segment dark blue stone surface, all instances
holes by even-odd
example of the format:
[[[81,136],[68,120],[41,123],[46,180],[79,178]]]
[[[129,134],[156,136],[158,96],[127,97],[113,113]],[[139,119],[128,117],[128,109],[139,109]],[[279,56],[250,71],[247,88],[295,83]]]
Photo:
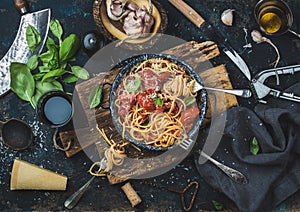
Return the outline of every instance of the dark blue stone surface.
[[[41,123],[29,103],[21,101],[14,93],[10,92],[0,98],[0,120],[5,120],[11,118],[19,118],[29,123],[35,133],[35,142],[29,149],[22,152],[16,152],[0,144],[0,211],[30,210],[43,211],[56,211],[65,209],[63,205],[65,199],[87,181],[90,177],[87,171],[92,163],[83,152],[78,154],[71,158],[67,158],[64,153],[55,149],[52,142],[52,137],[54,130]],[[242,48],[246,44],[244,28],[250,32],[258,27],[254,19],[253,11],[256,0],[185,0],[191,5],[227,39],[232,46],[245,60],[249,66],[253,75],[258,71],[267,68],[272,68],[269,64],[277,58],[273,48],[266,43],[257,45],[252,41],[249,35],[246,41],[252,44],[252,49]],[[68,176],[69,180],[67,190],[63,192],[27,191],[9,191],[10,177],[13,160],[17,157],[21,159]],[[98,29],[93,19],[92,6],[94,1],[90,0],[28,0],[28,4],[31,11],[35,11],[50,7],[52,11],[52,17],[60,20],[64,28],[65,34],[75,33],[82,37],[86,32]],[[152,180],[170,187],[181,189],[189,182],[195,180],[199,182],[200,186],[196,201],[192,210],[213,210],[212,199],[224,204],[228,210],[236,207],[224,195],[213,189],[201,179],[194,166],[192,156],[185,160],[173,170]],[[110,186],[105,178],[97,178],[74,210],[79,211],[104,210],[132,210],[131,206],[123,193],[120,189],[120,185]],[[179,195],[155,188],[143,185],[141,181],[132,181],[133,186],[138,192],[143,200],[142,204],[138,206],[136,210],[182,210]],[[14,7],[12,0],[0,0],[0,59],[6,53],[14,39],[19,25],[20,16]],[[166,34],[177,36],[188,41],[191,40],[202,41],[207,38],[190,22],[179,12],[165,0],[160,0],[168,15],[169,20]],[[271,38],[280,50],[282,58],[279,66],[299,64],[300,60],[300,40],[289,33],[282,36]],[[222,55],[212,63],[217,64],[225,63],[234,87],[239,88],[249,85],[244,77],[226,56]],[[300,0],[287,0],[294,14],[294,23],[292,28],[300,33]],[[220,14],[227,8],[235,9],[233,27],[227,27],[220,22]],[[299,194],[296,194],[280,206],[278,210],[289,208],[296,210],[300,208]],[[89,58],[81,49],[77,57],[77,63],[83,66]],[[240,105],[252,108],[255,102],[249,100],[239,99]],[[300,79],[288,76],[284,82],[283,86],[289,86]],[[65,128],[70,129],[71,125]]]

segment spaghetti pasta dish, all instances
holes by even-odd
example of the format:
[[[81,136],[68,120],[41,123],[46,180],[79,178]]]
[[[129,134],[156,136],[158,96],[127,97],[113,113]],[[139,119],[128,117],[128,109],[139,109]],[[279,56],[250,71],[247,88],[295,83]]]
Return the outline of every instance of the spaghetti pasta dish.
[[[123,80],[118,86],[115,92],[116,98],[114,102],[117,108],[118,117],[118,121],[122,127],[122,135],[124,139],[127,132],[132,138],[138,142],[155,147],[166,148],[178,143],[187,138],[188,132],[193,128],[194,123],[200,112],[196,101],[197,93],[194,93],[191,85],[195,82],[183,69],[173,62],[167,59],[153,58],[143,61],[131,68],[130,72],[124,76]]]

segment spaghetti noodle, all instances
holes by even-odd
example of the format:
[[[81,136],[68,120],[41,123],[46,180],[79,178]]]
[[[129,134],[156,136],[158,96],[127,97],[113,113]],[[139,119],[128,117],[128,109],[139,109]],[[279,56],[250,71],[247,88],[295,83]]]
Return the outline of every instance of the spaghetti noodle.
[[[194,121],[199,114],[199,110],[196,103],[197,93],[194,93],[190,87],[191,78],[183,69],[173,62],[167,59],[153,58],[144,61],[133,67],[129,73],[124,78],[115,91],[116,99],[114,103],[117,107],[119,116],[118,120],[122,127],[122,135],[124,139],[127,132],[131,137],[137,141],[151,146],[165,148],[178,144],[187,137],[188,132],[192,129]]]

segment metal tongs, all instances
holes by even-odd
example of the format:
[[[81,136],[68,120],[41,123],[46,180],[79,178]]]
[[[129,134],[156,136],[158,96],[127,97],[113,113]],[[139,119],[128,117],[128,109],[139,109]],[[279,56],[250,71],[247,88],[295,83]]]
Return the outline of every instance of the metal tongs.
[[[258,101],[262,103],[266,103],[266,102],[263,98],[269,95],[275,97],[297,102],[300,102],[300,96],[295,96],[294,93],[289,93],[277,90],[269,87],[264,84],[265,80],[270,77],[272,76],[276,76],[277,78],[277,84],[279,84],[278,80],[278,76],[284,74],[295,74],[295,73],[300,71],[300,63],[299,65],[295,65],[277,68],[265,70],[258,73],[251,81],[251,85],[254,91],[254,95],[258,100]]]

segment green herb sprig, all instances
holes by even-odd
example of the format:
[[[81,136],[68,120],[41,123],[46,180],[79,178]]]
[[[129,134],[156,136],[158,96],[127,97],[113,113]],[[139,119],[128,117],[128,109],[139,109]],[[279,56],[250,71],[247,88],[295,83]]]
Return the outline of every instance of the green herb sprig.
[[[212,203],[214,207],[217,211],[220,211],[224,209],[224,205],[215,200],[212,200]]]
[[[88,104],[91,109],[96,107],[100,104],[101,100],[102,87],[98,85],[94,87],[91,91],[88,98]]]
[[[258,141],[256,137],[253,137],[253,138],[250,143],[250,151],[252,155],[257,155],[260,149]]]
[[[73,66],[68,63],[76,61],[75,56],[80,48],[80,40],[76,34],[71,34],[63,39],[63,28],[58,20],[55,19],[50,21],[50,30],[53,36],[58,40],[58,45],[54,39],[49,36],[48,35],[46,43],[47,51],[40,54],[35,54],[29,58],[27,64],[12,62],[10,66],[11,80],[11,88],[22,100],[30,102],[33,108],[35,108],[38,100],[41,95],[50,90],[60,90],[64,91],[62,83],[75,83],[79,79],[87,80],[90,77],[88,71],[79,66]],[[33,26],[29,25],[26,30],[26,40],[29,48],[33,54],[41,43],[41,38],[38,32]]]
[[[164,103],[163,99],[160,98],[156,96],[156,97],[153,98],[154,100],[155,105],[159,106],[157,107],[162,107]]]

